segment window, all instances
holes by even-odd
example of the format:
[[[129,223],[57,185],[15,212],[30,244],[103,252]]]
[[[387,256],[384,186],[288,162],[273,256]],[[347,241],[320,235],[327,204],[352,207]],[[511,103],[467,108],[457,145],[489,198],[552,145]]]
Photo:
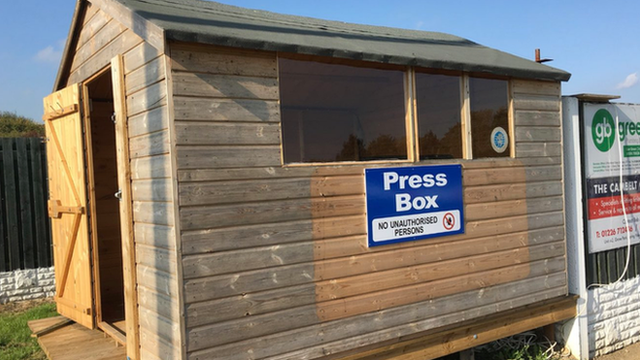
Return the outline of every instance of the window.
[[[283,157],[285,164],[383,160],[418,160],[505,157],[511,156],[509,110],[508,80],[469,76],[455,73],[432,72],[427,69],[415,69],[415,77],[411,69],[378,64],[373,66],[357,64],[353,65],[284,58],[278,58]],[[406,105],[412,99],[416,109],[413,119],[408,119]],[[406,93],[407,89],[414,89],[414,95]],[[461,89],[469,89],[466,95]],[[470,128],[470,133],[462,130]]]
[[[508,108],[508,82],[504,80],[469,77],[469,91],[471,118],[472,148],[473,158],[500,157],[506,157],[510,156],[510,147],[507,135],[509,131]]]
[[[279,58],[279,75],[284,159],[285,163],[384,160],[407,160],[407,145],[405,121],[405,104],[404,85],[405,71],[370,68]]]
[[[460,77],[422,73],[416,73],[416,101],[417,107],[419,154],[421,159],[457,159],[462,158],[461,105]]]

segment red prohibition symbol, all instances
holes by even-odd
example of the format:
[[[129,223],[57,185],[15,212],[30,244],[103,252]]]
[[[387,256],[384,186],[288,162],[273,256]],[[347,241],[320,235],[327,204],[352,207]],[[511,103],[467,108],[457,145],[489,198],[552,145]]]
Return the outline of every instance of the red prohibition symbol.
[[[443,218],[443,225],[446,230],[450,230],[454,228],[455,224],[455,218],[452,213],[446,213]]]

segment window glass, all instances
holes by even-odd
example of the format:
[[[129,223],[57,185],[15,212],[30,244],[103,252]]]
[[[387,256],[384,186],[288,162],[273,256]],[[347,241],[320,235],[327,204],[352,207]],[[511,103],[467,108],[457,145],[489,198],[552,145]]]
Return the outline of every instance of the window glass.
[[[471,120],[472,144],[473,158],[496,157],[506,157],[510,156],[510,148],[508,136],[509,132],[508,109],[508,84],[506,80],[475,78],[471,77],[469,80]]]
[[[416,73],[416,96],[420,155],[420,159],[443,159],[462,158],[461,109],[460,77],[456,76]]]
[[[404,72],[396,70],[386,70],[279,58],[279,77],[284,157],[285,163],[306,162],[358,161],[374,160],[407,159],[404,95]]]

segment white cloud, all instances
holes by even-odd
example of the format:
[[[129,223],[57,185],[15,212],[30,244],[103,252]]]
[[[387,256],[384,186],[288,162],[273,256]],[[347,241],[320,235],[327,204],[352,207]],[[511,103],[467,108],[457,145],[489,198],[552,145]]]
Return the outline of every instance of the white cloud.
[[[34,59],[39,62],[48,63],[58,63],[62,56],[62,48],[59,46],[57,50],[51,45],[41,50],[35,55]]]
[[[422,21],[418,21],[415,26],[415,30],[422,30],[424,25],[424,22]]]
[[[616,87],[618,89],[625,89],[630,88],[637,84],[639,79],[638,78],[637,72],[635,73],[629,74],[623,82],[618,84]]]

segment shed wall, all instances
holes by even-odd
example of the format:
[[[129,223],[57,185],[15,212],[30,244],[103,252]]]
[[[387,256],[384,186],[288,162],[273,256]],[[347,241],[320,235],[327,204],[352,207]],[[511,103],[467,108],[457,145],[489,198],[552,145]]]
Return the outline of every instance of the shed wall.
[[[177,44],[171,44],[170,51],[173,82],[181,235],[188,352],[189,359],[314,358],[352,349],[567,294],[564,232],[559,83],[511,80],[512,110],[515,124],[516,158],[458,161],[463,167],[466,234],[367,249],[363,170],[368,164],[324,166],[282,166],[276,54]]]
[[[108,66],[116,55],[122,54],[124,58],[125,86],[132,186],[134,233],[135,245],[141,355],[141,359],[181,359],[181,336],[176,254],[175,217],[173,209],[172,166],[170,159],[169,124],[169,115],[167,103],[167,86],[164,55],[96,6],[88,3],[72,61],[71,70],[67,83],[83,82],[98,71]]]

